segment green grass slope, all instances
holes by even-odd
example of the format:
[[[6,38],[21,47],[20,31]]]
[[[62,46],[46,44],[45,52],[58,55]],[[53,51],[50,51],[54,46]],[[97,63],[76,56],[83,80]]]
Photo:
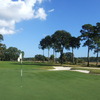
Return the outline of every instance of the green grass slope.
[[[98,75],[83,74],[83,73],[67,71],[48,71],[45,69],[52,68],[52,66],[51,65],[39,64],[29,63],[25,63],[22,65],[23,69],[23,79],[21,84],[20,70],[21,66],[19,63],[13,62],[0,62],[0,100],[100,100],[100,76]],[[23,87],[20,86],[22,85]]]

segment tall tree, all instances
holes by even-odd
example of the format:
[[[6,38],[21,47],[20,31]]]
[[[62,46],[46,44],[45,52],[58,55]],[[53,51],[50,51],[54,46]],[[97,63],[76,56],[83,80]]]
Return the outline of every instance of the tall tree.
[[[50,37],[49,35],[45,37],[45,45],[48,50],[48,61],[49,59],[49,53],[50,49],[52,46],[52,42],[51,35]]]
[[[71,34],[70,33],[63,30],[59,30],[55,32],[52,36],[52,41],[55,47],[56,51],[59,51],[60,52],[61,64],[63,63],[62,56],[63,58],[63,50],[65,49],[69,49],[69,40],[71,36]]]
[[[0,34],[0,42],[3,41],[3,36],[4,35]]]
[[[6,45],[1,43],[0,44],[0,60],[4,60],[5,58]]]
[[[46,48],[45,39],[44,37],[40,42],[39,46],[40,47],[38,48],[43,50],[43,57],[44,55],[44,49]]]
[[[3,42],[3,36],[4,35],[0,34],[0,60],[2,60],[4,57],[4,53],[5,45],[1,43],[2,40]]]
[[[100,23],[96,23],[96,26],[94,26],[94,34],[93,38],[95,47],[94,49],[94,53],[98,54],[97,55],[96,60],[96,66],[98,66],[98,64],[99,60],[98,60],[100,49]]]
[[[78,37],[79,38],[73,37],[71,37],[69,42],[70,46],[72,49],[72,63],[74,63],[74,50],[75,48],[79,48],[80,46],[80,38]]]
[[[89,66],[89,57],[90,49],[91,51],[94,47],[92,37],[93,39],[94,30],[93,26],[90,24],[86,24],[82,26],[82,30],[79,32],[81,32],[81,36],[80,37],[82,41],[84,40],[85,41],[83,45],[83,46],[87,46],[88,47],[87,60],[88,64],[87,62],[87,66]]]

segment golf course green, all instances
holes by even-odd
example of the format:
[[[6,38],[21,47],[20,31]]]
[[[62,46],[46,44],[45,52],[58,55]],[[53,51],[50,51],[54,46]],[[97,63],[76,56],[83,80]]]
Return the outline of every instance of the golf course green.
[[[100,100],[100,76],[98,75],[86,74],[78,72],[64,71],[50,71],[46,70],[52,68],[52,66],[47,64],[35,63],[29,62],[25,62],[21,65],[22,64],[15,62],[2,62],[1,60],[0,65],[0,100]],[[23,76],[21,81],[21,67],[22,65],[23,71]]]

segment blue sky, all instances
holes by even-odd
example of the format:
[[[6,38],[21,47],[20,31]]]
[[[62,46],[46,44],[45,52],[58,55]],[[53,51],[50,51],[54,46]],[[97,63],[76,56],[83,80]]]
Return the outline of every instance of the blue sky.
[[[98,22],[100,22],[100,0],[44,0],[41,4],[37,4],[35,5],[35,9],[37,9],[40,7],[42,7],[45,11],[46,15],[44,19],[39,18],[41,17],[27,19],[20,21],[16,22],[14,25],[14,30],[16,30],[17,31],[13,34],[4,34],[4,39],[3,43],[5,43],[8,49],[9,46],[16,47],[19,49],[24,51],[25,53],[25,57],[34,57],[34,55],[38,54],[42,54],[42,50],[38,49],[39,41],[47,35],[52,35],[55,31],[60,30],[65,30],[71,33],[72,36],[77,36],[81,35],[80,30],[81,30],[81,26],[85,24],[90,24],[94,25]],[[82,47],[81,45],[80,49],[74,51],[76,57],[86,57],[87,55],[87,47]],[[95,56],[91,51],[90,56]],[[47,50],[45,50],[45,54],[47,57]],[[51,49],[51,53],[52,55],[52,51]],[[70,51],[66,51],[64,52],[68,52]],[[51,9],[51,13],[50,11]]]

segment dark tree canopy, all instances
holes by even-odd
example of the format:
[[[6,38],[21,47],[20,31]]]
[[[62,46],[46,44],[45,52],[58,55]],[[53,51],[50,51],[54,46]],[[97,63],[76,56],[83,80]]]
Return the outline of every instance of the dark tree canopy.
[[[43,50],[46,48],[45,39],[44,38],[40,41],[39,48]]]
[[[66,30],[59,30],[55,32],[52,36],[52,40],[54,47],[55,49],[56,47],[56,51],[60,52],[61,65],[63,63],[62,60],[63,56],[63,52],[64,48],[67,49],[71,48],[70,47],[69,42],[71,35],[70,33],[65,31]]]
[[[35,61],[46,61],[47,59],[45,56],[38,54],[36,55],[35,56]]]
[[[15,47],[9,47],[9,48],[5,50],[5,60],[10,61],[17,61],[18,58],[20,53],[22,53],[22,56],[24,56],[24,52],[20,50],[19,50]]]
[[[96,23],[96,26],[94,26],[94,33],[92,39],[94,43],[94,45],[95,49],[94,47],[94,53],[98,54],[97,55],[96,60],[96,66],[98,66],[99,59],[97,58],[99,58],[100,46],[100,23]]]
[[[85,41],[83,45],[83,46],[87,46],[88,47],[88,51],[87,58],[88,62],[87,66],[89,66],[89,55],[90,49],[91,51],[94,47],[93,40],[92,40],[94,33],[94,27],[90,24],[86,24],[82,26],[82,30],[80,31],[81,33],[81,37],[80,35],[81,40],[84,40]]]
[[[48,52],[51,47],[53,50],[53,55],[56,56],[54,55],[56,52],[60,52],[60,60],[61,64],[63,63],[62,60],[65,60],[65,56],[66,56],[64,52],[66,51],[64,50],[69,50],[71,47],[72,51],[71,55],[72,57],[72,62],[74,62],[74,49],[79,48],[80,46],[80,41],[84,41],[83,46],[83,47],[87,46],[88,47],[87,56],[87,66],[89,66],[90,50],[94,50],[95,53],[97,53],[97,57],[98,59],[98,54],[100,51],[100,23],[96,23],[96,26],[94,26],[90,24],[85,24],[83,25],[81,30],[80,31],[81,35],[79,37],[75,37],[71,36],[72,35],[68,32],[64,30],[57,30],[53,35],[49,36],[49,35],[42,39],[40,42],[39,48],[43,49],[41,50],[48,49]]]
[[[75,48],[79,48],[80,46],[80,38],[72,37],[71,37],[69,42],[70,46],[70,47]]]
[[[3,41],[3,36],[4,35],[0,34],[0,42]]]
[[[78,37],[79,38],[73,37],[71,37],[69,43],[69,44],[72,49],[72,62],[74,65],[74,50],[75,48],[79,48],[80,46],[80,38]]]
[[[59,30],[55,32],[52,36],[52,40],[56,49],[61,52],[61,50],[65,48],[68,49],[69,49],[69,40],[71,36],[71,34],[70,33],[63,30]]]

